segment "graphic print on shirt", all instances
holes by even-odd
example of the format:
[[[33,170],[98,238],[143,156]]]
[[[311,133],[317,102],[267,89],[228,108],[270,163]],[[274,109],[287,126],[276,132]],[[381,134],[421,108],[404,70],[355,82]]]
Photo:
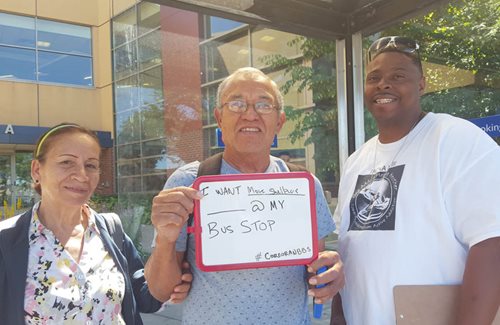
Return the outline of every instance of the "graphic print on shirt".
[[[376,173],[371,175],[359,175],[353,195],[350,202],[350,222],[348,230],[395,230],[396,211],[397,195],[404,168],[404,165],[399,165]]]

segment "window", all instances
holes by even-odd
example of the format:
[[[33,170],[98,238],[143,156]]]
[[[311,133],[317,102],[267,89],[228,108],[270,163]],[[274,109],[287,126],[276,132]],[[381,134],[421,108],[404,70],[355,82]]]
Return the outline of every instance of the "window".
[[[207,16],[206,23],[206,29],[205,33],[207,38],[216,37],[244,25],[243,23],[218,17]]]
[[[402,35],[415,39],[420,45],[419,53],[422,59],[426,83],[425,94],[421,97],[422,110],[438,113],[446,113],[469,120],[500,121],[500,57],[499,53],[500,41],[498,34],[498,1],[486,0],[477,1],[459,1],[450,3],[425,15],[416,17],[391,26],[380,33],[368,36],[365,41],[366,46],[378,37],[392,35]],[[374,120],[369,116],[365,116],[365,125],[366,139],[377,133]],[[488,132],[496,142],[500,144],[500,139],[495,132]]]
[[[92,67],[91,29],[87,27],[22,16],[0,13],[0,79],[27,80],[84,86],[93,86]]]
[[[114,91],[115,101],[114,105],[116,132],[116,147],[118,171],[118,194],[139,194],[144,191],[157,191],[161,189],[166,178],[166,171],[169,162],[166,152],[166,143],[164,125],[164,105],[162,62],[162,33],[160,29],[160,6],[152,3],[143,2],[136,5],[112,20],[114,70]]]

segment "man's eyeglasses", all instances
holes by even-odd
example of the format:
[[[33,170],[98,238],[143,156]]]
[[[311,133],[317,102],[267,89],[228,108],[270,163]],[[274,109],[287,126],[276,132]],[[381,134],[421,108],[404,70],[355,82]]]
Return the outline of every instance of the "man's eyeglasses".
[[[397,36],[391,36],[387,37],[384,37],[377,40],[369,47],[367,57],[367,63],[371,62],[378,54],[385,52],[393,51],[406,53],[420,60],[420,57],[418,52],[419,46],[415,41],[409,38]]]
[[[260,101],[253,104],[253,105],[241,100],[234,100],[224,103],[221,107],[226,106],[230,111],[241,114],[247,111],[250,106],[253,106],[255,110],[258,114],[269,114],[275,111],[276,106],[268,102],[264,101]]]

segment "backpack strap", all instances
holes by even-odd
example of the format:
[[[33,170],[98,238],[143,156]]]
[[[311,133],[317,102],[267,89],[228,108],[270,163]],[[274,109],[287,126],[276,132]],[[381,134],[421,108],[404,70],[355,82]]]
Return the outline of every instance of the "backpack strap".
[[[195,177],[210,175],[219,175],[221,167],[222,162],[223,152],[221,152],[216,154],[209,157],[201,162],[199,166],[197,176]],[[187,223],[188,229],[193,226],[194,216],[192,212],[189,216]]]
[[[106,226],[110,235],[117,246],[120,250],[121,251],[123,251],[124,233],[124,231],[122,225],[121,220],[117,214],[115,213],[101,213],[100,215],[102,216],[106,224]]]
[[[290,172],[297,172],[302,171],[306,171],[308,170],[304,167],[300,165],[295,164],[287,162],[285,162]]]
[[[221,167],[223,154],[222,152],[209,157],[200,163],[198,170],[197,177],[201,176],[210,175],[219,175]]]

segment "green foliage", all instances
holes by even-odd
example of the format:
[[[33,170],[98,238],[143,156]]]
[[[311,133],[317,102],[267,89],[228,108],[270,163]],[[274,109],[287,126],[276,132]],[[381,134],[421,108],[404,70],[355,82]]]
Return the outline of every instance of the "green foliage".
[[[421,45],[420,54],[423,60],[452,68],[455,72],[468,71],[474,74],[474,85],[456,88],[453,83],[455,79],[440,75],[440,71],[426,70],[428,83],[436,85],[439,90],[425,95],[422,99],[422,106],[425,111],[444,112],[464,118],[479,117],[500,114],[500,93],[498,89],[500,85],[500,0],[459,0],[450,3],[441,9],[431,12],[424,16],[405,21],[386,30],[379,36],[402,35],[418,40]],[[284,108],[288,118],[295,124],[290,136],[292,143],[304,137],[311,132],[304,144],[315,144],[316,172],[322,181],[331,170],[337,170],[338,153],[337,128],[336,86],[335,73],[333,73],[335,49],[335,43],[298,37],[288,43],[292,48],[298,45],[303,56],[299,59],[290,59],[278,54],[264,57],[262,62],[275,70],[282,69],[288,78],[282,89],[285,94],[295,87],[300,91],[312,90],[315,106],[311,111],[289,107]],[[369,112],[365,111],[365,133],[367,140],[377,133],[376,124]]]
[[[424,45],[420,52],[424,60],[474,72],[479,78],[480,82],[489,87],[498,86],[500,79],[500,0],[462,0],[452,2],[442,9],[430,13],[420,18],[411,19],[384,32],[385,35],[404,35],[417,40]]]
[[[442,112],[468,119],[500,114],[500,32],[500,0],[461,0],[452,2],[440,10],[432,12],[421,18],[409,20],[388,30],[384,34],[403,35],[416,39],[423,45],[420,52],[424,61],[445,65],[450,68],[448,73],[460,75],[460,71],[474,74],[473,84],[458,87],[452,83],[456,80],[431,69],[426,71],[427,83],[436,85],[440,90],[424,95],[421,101],[422,107],[425,111]],[[500,143],[500,138],[494,139]]]
[[[106,195],[94,194],[90,200],[89,202],[89,206],[93,209],[99,213],[114,212],[116,212],[117,202],[118,204],[118,199],[117,195]]]
[[[281,69],[288,78],[280,90],[286,94],[296,87],[299,92],[306,91],[312,91],[314,107],[310,109],[300,109],[289,106],[285,106],[285,112],[288,120],[293,122],[294,128],[289,135],[292,144],[303,138],[310,132],[310,136],[305,141],[305,145],[314,144],[315,148],[314,158],[316,165],[316,174],[321,181],[331,181],[338,173],[338,154],[336,88],[336,78],[334,68],[335,46],[333,42],[306,38],[299,36],[288,42],[288,46],[293,47],[299,46],[300,52],[304,55],[299,59],[291,59],[279,54],[265,56],[260,60],[266,65],[275,70]]]

